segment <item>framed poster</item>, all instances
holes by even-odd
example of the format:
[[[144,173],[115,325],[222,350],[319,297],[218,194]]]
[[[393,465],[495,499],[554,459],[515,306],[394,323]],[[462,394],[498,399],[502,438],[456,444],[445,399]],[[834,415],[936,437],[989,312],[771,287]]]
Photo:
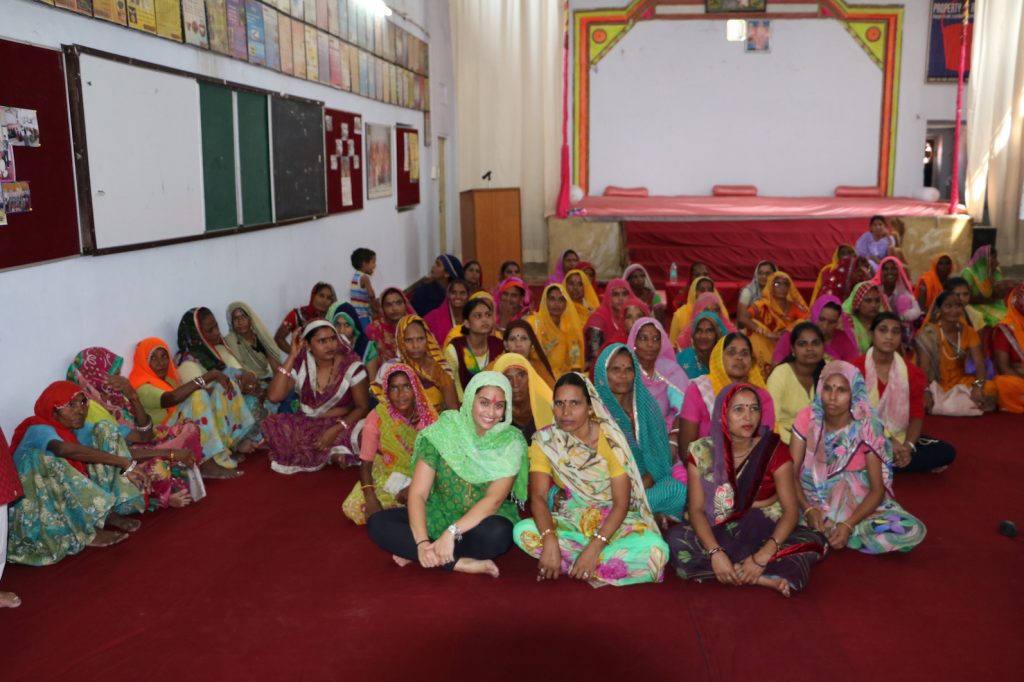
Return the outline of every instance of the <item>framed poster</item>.
[[[391,141],[391,126],[366,123],[366,137],[367,155],[366,166],[367,188],[367,198],[372,199],[392,196]]]
[[[930,8],[926,82],[948,82],[957,80],[963,30],[963,1],[932,0]],[[966,82],[969,77],[973,31],[974,8],[972,3],[966,29],[966,44],[964,77]]]

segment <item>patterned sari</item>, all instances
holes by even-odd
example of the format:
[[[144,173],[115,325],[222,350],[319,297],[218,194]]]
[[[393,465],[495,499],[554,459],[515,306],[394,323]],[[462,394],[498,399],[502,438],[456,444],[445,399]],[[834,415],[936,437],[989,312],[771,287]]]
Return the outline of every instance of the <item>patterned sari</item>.
[[[600,299],[594,285],[590,280],[586,273],[581,269],[573,269],[566,273],[564,281],[575,275],[580,277],[583,285],[583,296],[581,301],[577,301],[570,299],[577,312],[578,317],[581,323],[585,323],[589,317],[600,305]]]
[[[870,331],[858,317],[857,312],[863,300],[870,291],[875,291],[879,294],[881,301],[879,312],[890,310],[888,299],[884,294],[879,286],[870,281],[866,281],[858,284],[853,288],[850,294],[845,300],[842,307],[851,322],[859,353],[864,353],[871,346],[872,340]]]
[[[564,490],[565,496],[552,511],[561,552],[561,574],[568,574],[577,557],[585,548],[612,508],[611,479],[609,473],[609,460],[616,462],[630,479],[630,497],[628,511],[622,523],[601,552],[596,571],[589,581],[593,587],[662,581],[669,548],[662,538],[650,507],[639,471],[625,436],[611,417],[592,384],[587,380],[587,386],[600,432],[599,446],[595,450],[554,424],[536,432],[531,450],[531,461],[536,448],[550,467],[555,485]],[[535,521],[531,518],[520,521],[513,530],[513,539],[520,548],[535,558],[540,558],[543,545]]]
[[[712,324],[716,333],[715,343],[729,333],[729,330],[719,316],[712,312],[705,311],[697,314],[686,329],[679,335],[678,344],[681,349],[676,356],[677,362],[691,380],[709,373],[709,366],[701,362],[696,350],[693,346],[693,336],[701,320],[708,319]]]
[[[961,274],[970,286],[972,297],[985,299],[989,302],[976,302],[971,305],[982,315],[985,326],[995,326],[1006,316],[1007,308],[1003,301],[993,299],[996,285],[1004,279],[1000,268],[994,264],[995,256],[991,245],[986,245],[978,248]]]
[[[381,384],[384,388],[372,418],[379,422],[379,446],[376,452],[367,452],[364,446],[359,456],[363,462],[372,461],[372,477],[375,494],[383,509],[402,506],[395,497],[411,480],[413,471],[412,460],[415,442],[419,432],[437,420],[437,414],[426,398],[421,385],[414,371],[406,365],[396,362],[390,364],[382,373]],[[407,377],[415,394],[413,415],[411,419],[400,413],[392,404],[386,386],[394,373],[402,373]],[[363,484],[359,479],[344,501],[342,507],[344,514],[358,525],[366,524]],[[366,440],[364,428],[364,445]]]
[[[649,374],[641,369],[638,376],[655,401],[660,410],[665,426],[666,432],[670,434],[676,429],[676,421],[681,413],[684,399],[689,383],[689,378],[676,361],[669,338],[661,324],[652,317],[642,317],[635,322],[628,337],[627,346],[635,352],[637,337],[641,329],[648,325],[653,326],[660,336],[660,347],[658,356],[655,360],[653,372]]]
[[[396,334],[398,350],[398,359],[413,369],[416,373],[432,406],[439,413],[446,409],[443,388],[450,385],[454,387],[454,382],[449,372],[447,363],[439,346],[423,319],[416,315],[407,315],[399,321]],[[418,361],[410,358],[405,341],[406,330],[412,323],[419,323],[424,330],[427,349],[426,357]]]
[[[847,543],[850,548],[870,555],[895,551],[908,552],[923,541],[926,531],[924,524],[901,507],[892,495],[892,452],[884,427],[870,406],[868,390],[861,374],[852,364],[834,360],[822,370],[814,401],[799,414],[793,426],[793,436],[806,442],[806,451],[799,477],[799,482],[809,502],[823,513],[826,520],[835,523],[847,520],[870,491],[867,463],[867,457],[877,457],[881,464],[885,494],[878,508],[870,515],[855,525]],[[851,419],[848,425],[835,431],[827,431],[821,395],[826,379],[837,374],[845,376],[851,387]]]
[[[763,376],[769,375],[772,368],[772,359],[777,341],[766,334],[780,334],[791,329],[800,321],[808,318],[810,313],[807,305],[791,277],[784,272],[779,271],[769,275],[762,293],[762,298],[749,308],[752,323],[756,331],[750,337],[753,348],[754,359]],[[785,311],[774,295],[774,286],[776,281],[788,280],[789,286],[787,297],[788,309]]]
[[[705,281],[710,282],[714,288],[714,281],[710,277],[702,276],[694,279],[688,289],[687,302],[676,310],[672,317],[669,330],[669,339],[675,349],[680,350],[685,347],[682,337],[690,327],[696,316],[705,311],[714,312],[728,329],[732,329],[732,324],[728,311],[720,295],[715,288],[710,291],[698,293],[698,288],[701,282]]]
[[[280,350],[277,346],[272,333],[266,327],[260,318],[250,306],[241,301],[234,301],[227,306],[227,320],[229,332],[224,338],[224,344],[238,360],[242,368],[253,373],[262,381],[267,382],[272,378],[272,370],[269,357],[280,360]],[[234,331],[234,313],[240,310],[249,318],[252,331],[255,335],[255,345],[251,344]]]
[[[584,367],[584,348],[583,323],[579,318],[575,308],[563,284],[548,284],[541,297],[538,312],[527,318],[534,329],[544,352],[556,377],[571,371],[582,371]],[[548,295],[553,289],[561,292],[567,303],[558,323],[555,322],[548,308]]]
[[[382,363],[394,360],[398,353],[397,336],[397,322],[391,323],[382,313],[366,328],[366,335],[373,344]],[[383,302],[390,293],[398,293],[405,303],[406,313],[415,314],[402,290],[395,287],[389,287],[380,294],[381,308],[383,308]]]
[[[686,462],[697,470],[697,479],[691,485],[700,485],[704,501],[703,511],[717,543],[733,562],[739,562],[758,551],[773,532],[784,512],[775,492],[774,471],[792,460],[788,451],[768,425],[760,424],[757,433],[760,439],[739,469],[735,470],[731,439],[726,415],[728,403],[739,390],[755,388],[747,384],[732,384],[720,393],[716,401],[711,435],[690,444]],[[827,541],[824,535],[799,524],[777,548],[775,555],[768,561],[764,576],[785,579],[794,591],[802,590],[808,582],[810,568],[826,555]],[[700,582],[715,577],[710,558],[692,525],[686,521],[668,530],[671,560],[681,578]],[[755,507],[754,502],[777,497],[770,505]]]

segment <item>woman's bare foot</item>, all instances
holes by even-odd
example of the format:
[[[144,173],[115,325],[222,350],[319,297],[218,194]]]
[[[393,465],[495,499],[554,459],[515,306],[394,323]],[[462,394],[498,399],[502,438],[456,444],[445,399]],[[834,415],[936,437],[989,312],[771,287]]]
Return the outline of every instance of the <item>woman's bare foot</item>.
[[[193,502],[189,491],[185,490],[180,490],[171,495],[168,500],[168,506],[172,508],[181,508],[187,506]]]
[[[396,555],[392,555],[393,561],[400,567],[404,567],[412,563],[410,560],[400,557]]]
[[[106,547],[117,544],[128,538],[128,534],[109,530],[98,529],[95,538],[87,545],[90,547]]]
[[[944,465],[946,466],[941,466],[934,469],[930,470],[930,473],[937,474],[939,474],[943,472],[947,469],[948,469],[948,465]]]
[[[758,585],[770,588],[778,592],[784,597],[789,598],[791,595],[791,587],[787,580],[777,577],[762,575],[757,582]]]
[[[203,462],[200,466],[200,470],[201,474],[204,479],[232,479],[242,476],[244,472],[233,469],[228,469],[220,465],[212,459]]]
[[[453,569],[458,572],[477,574],[487,574],[494,578],[499,577],[499,570],[496,564],[490,560],[483,560],[467,558],[459,558]]]
[[[244,460],[244,456],[252,452],[256,449],[257,445],[254,441],[248,439],[244,440],[235,448],[236,456],[240,457]]]
[[[114,512],[110,512],[106,520],[106,525],[114,529],[131,533],[137,531],[141,526],[141,522],[137,519],[128,518],[120,515]]]
[[[0,608],[16,608],[20,606],[22,602],[19,596],[12,592],[8,592],[0,591]]]

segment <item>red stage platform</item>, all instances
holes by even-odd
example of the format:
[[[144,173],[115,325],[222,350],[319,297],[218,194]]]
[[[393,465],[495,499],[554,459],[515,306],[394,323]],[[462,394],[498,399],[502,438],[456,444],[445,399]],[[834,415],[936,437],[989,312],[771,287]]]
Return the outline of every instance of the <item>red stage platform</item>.
[[[807,217],[832,218],[869,217],[876,214],[896,216],[939,216],[948,214],[948,203],[925,202],[909,198],[891,197],[770,197],[662,196],[636,197],[606,196],[588,196],[571,208],[585,210],[587,218],[617,220],[643,219],[647,220],[691,218]]]

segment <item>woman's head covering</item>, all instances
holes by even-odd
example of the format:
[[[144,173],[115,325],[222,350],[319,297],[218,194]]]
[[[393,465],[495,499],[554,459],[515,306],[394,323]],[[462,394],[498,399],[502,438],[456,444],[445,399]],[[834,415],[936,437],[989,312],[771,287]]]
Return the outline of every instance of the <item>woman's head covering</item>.
[[[477,434],[472,412],[477,392],[487,386],[497,386],[504,394],[507,405],[511,403],[511,387],[505,375],[494,371],[483,371],[475,374],[464,390],[464,402],[459,410],[447,410],[441,413],[436,423],[422,430],[415,446],[414,461],[421,455],[421,441],[428,441],[458,476],[472,485],[482,484],[514,476],[513,494],[519,502],[527,500],[527,445],[522,433],[511,425],[511,410],[506,408],[503,420],[481,436]]]
[[[581,268],[577,267],[567,272],[562,282],[564,284],[567,279],[573,275],[580,275],[583,285],[583,303],[591,312],[599,306],[601,301],[593,284],[587,275]]]
[[[354,339],[344,339],[356,355],[363,359],[369,340],[366,335],[362,320],[355,308],[350,302],[336,301],[327,311],[325,318],[336,326],[339,319],[344,319],[353,330]]]
[[[415,424],[416,428],[421,429],[434,423],[438,418],[438,414],[425,394],[423,387],[415,371],[407,365],[401,362],[391,362],[380,372],[380,385],[382,389],[378,397],[380,405],[384,407],[389,417],[396,423]],[[392,403],[387,389],[391,376],[397,373],[404,374],[412,387],[414,394],[414,402],[417,418],[412,422],[396,409]]]
[[[399,359],[413,369],[418,376],[429,381],[435,385],[440,386],[449,383],[448,366],[436,339],[423,319],[417,315],[407,315],[399,321],[397,326],[396,339]],[[420,361],[409,359],[405,338],[406,331],[410,325],[417,322],[422,326],[426,339],[427,353],[433,360],[433,366],[428,369]]]
[[[856,285],[842,305],[844,311],[853,318],[855,319],[857,310],[865,297],[872,291],[878,292],[881,300],[880,312],[890,310],[888,299],[884,294],[879,286],[871,281],[865,281]]]
[[[552,389],[537,372],[529,361],[521,355],[516,353],[504,353],[493,363],[492,370],[503,374],[509,367],[516,367],[526,370],[528,377],[530,403],[535,429],[541,429],[553,423],[552,401],[553,401]]]
[[[725,335],[715,344],[709,359],[709,376],[712,387],[712,392],[717,396],[724,388],[735,380],[729,377],[724,366]],[[751,368],[745,382],[763,389],[767,387],[752,353],[751,358]]]
[[[296,328],[301,328],[310,321],[314,319],[320,318],[324,315],[314,305],[317,293],[322,289],[329,288],[335,301],[338,297],[334,288],[330,283],[320,281],[316,283],[311,290],[308,304],[292,310],[295,314]]]
[[[583,321],[579,319],[576,310],[562,283],[547,284],[540,299],[536,318],[540,341],[544,351],[552,367],[582,368],[584,364],[584,348]],[[548,309],[548,295],[552,289],[558,290],[566,300],[566,306],[557,325]]]
[[[154,337],[148,337],[138,343],[133,358],[133,366],[128,378],[131,385],[136,389],[145,384],[150,384],[164,391],[171,391],[181,383],[180,377],[167,344],[161,339]],[[151,368],[151,360],[154,352],[159,349],[163,349],[168,355],[168,367],[166,378],[159,377]],[[166,408],[167,417],[165,423],[176,411],[176,405]],[[173,386],[166,379],[173,381]]]
[[[455,256],[451,254],[440,254],[436,260],[440,261],[450,279],[464,279],[464,269],[460,260]]]
[[[994,266],[993,248],[990,244],[977,248],[968,264],[960,274],[967,281],[975,295],[980,295],[987,298],[992,296],[995,283],[1003,279],[1000,269]]]
[[[635,322],[628,336],[627,345],[631,350],[635,349],[637,336],[644,326],[651,325],[657,330],[660,336],[660,347],[658,356],[655,361],[655,369],[662,378],[684,394],[689,383],[689,379],[677,362],[668,334],[660,323],[654,317],[642,317]]]
[[[794,320],[805,319],[809,314],[809,309],[805,301],[791,277],[783,271],[778,271],[769,275],[762,293],[762,297],[752,307],[754,311],[751,318],[755,323],[773,333],[787,329],[792,325]],[[784,312],[779,302],[772,294],[775,282],[781,280],[788,281],[789,285],[787,297],[790,307],[789,312]]]
[[[122,392],[107,385],[107,377],[119,375],[124,359],[106,348],[96,347],[89,347],[77,354],[67,371],[67,380],[76,383],[89,399],[105,408],[116,420],[119,424],[134,425],[135,419],[131,408],[131,404]]]
[[[762,296],[762,288],[758,282],[758,272],[762,265],[770,265],[775,273],[779,269],[773,261],[767,260],[762,260],[757,263],[752,280],[741,291],[741,293],[745,291],[748,295],[750,305]],[[698,280],[703,278],[697,278]]]
[[[635,354],[627,345],[616,343],[606,346],[599,356],[594,366],[594,385],[598,395],[619,428],[623,432],[641,472],[651,474],[656,481],[671,476],[672,456],[661,408],[642,380],[642,371]],[[626,351],[634,368],[632,420],[619,403],[608,382],[608,366],[614,356],[621,351]]]
[[[652,295],[657,291],[652,280],[648,272],[644,266],[638,263],[635,263],[628,266],[623,272],[622,279],[628,281],[630,276],[633,272],[640,271],[644,274],[645,289]]]
[[[530,360],[536,370],[536,363],[546,370],[546,374],[550,379],[550,386],[556,379],[554,372],[541,344],[531,324],[525,320],[521,319],[511,321],[506,327],[504,334],[504,338],[508,338],[509,334],[516,329],[522,329],[529,336],[531,343]],[[539,374],[541,370],[537,370]]]
[[[949,259],[951,264],[950,271],[950,276],[955,269],[955,260],[951,254],[947,252],[942,252],[935,255],[932,259],[929,269],[923,273],[918,282],[918,290],[923,286],[925,290],[925,301],[924,310],[929,310],[937,297],[944,289],[944,282],[941,280],[937,269],[939,261],[944,257]]]
[[[73,431],[59,422],[55,414],[57,409],[66,407],[75,397],[85,393],[80,386],[68,381],[57,381],[52,383],[44,390],[35,403],[33,416],[27,418],[18,425],[13,435],[11,446],[11,450],[17,450],[29,428],[37,425],[52,427],[64,442],[79,443]],[[68,463],[81,473],[86,474],[87,470],[84,462],[68,459]]]
[[[718,338],[722,338],[731,331],[730,327],[714,312],[707,310],[696,313],[689,325],[683,329],[677,339],[678,346],[681,351],[691,347],[693,340],[693,336],[700,321],[704,319],[710,320],[716,328],[718,334]]]
[[[492,299],[496,304],[500,303],[502,293],[513,287],[520,289],[522,296],[521,308],[516,317],[521,317],[529,313],[531,307],[530,292],[529,288],[521,277],[513,276],[507,278],[500,282],[492,293]]]
[[[227,306],[227,328],[229,332],[224,338],[224,343],[240,362],[244,369],[251,371],[259,377],[269,376],[270,368],[268,356],[272,355],[275,360],[280,360],[279,350],[272,334],[252,308],[247,304],[241,301],[234,301]],[[237,334],[234,329],[234,312],[241,309],[249,318],[252,329],[256,336],[260,348],[254,349]]]
[[[898,258],[893,256],[888,256],[880,261],[878,268],[871,281],[877,285],[884,291],[882,280],[882,267],[888,262],[894,263],[897,268],[898,273],[895,291],[900,291],[901,285],[903,290],[901,293],[905,293],[913,295],[913,288],[902,261]]]
[[[562,283],[567,275],[564,264],[564,259],[568,253],[573,253],[579,255],[575,249],[570,248],[562,251],[555,265],[554,271],[544,284]]]
[[[227,366],[214,346],[202,333],[199,321],[199,316],[205,313],[212,314],[206,307],[190,308],[182,317],[178,325],[177,340],[179,351],[175,359],[178,365],[190,356],[206,370],[222,370]]]
[[[635,297],[627,281],[623,278],[617,278],[609,281],[605,289],[601,304],[591,315],[586,324],[587,327],[594,327],[599,329],[604,333],[604,343],[624,343],[627,339],[624,316],[626,307],[635,301],[634,305],[642,304],[649,314],[649,308]],[[624,289],[629,297],[617,314],[613,309],[612,302],[613,292],[618,289]]]
[[[1018,354],[1024,357],[1024,284],[1019,284],[1009,292],[1006,302],[1007,313],[1001,320],[998,327],[1008,338]]]

